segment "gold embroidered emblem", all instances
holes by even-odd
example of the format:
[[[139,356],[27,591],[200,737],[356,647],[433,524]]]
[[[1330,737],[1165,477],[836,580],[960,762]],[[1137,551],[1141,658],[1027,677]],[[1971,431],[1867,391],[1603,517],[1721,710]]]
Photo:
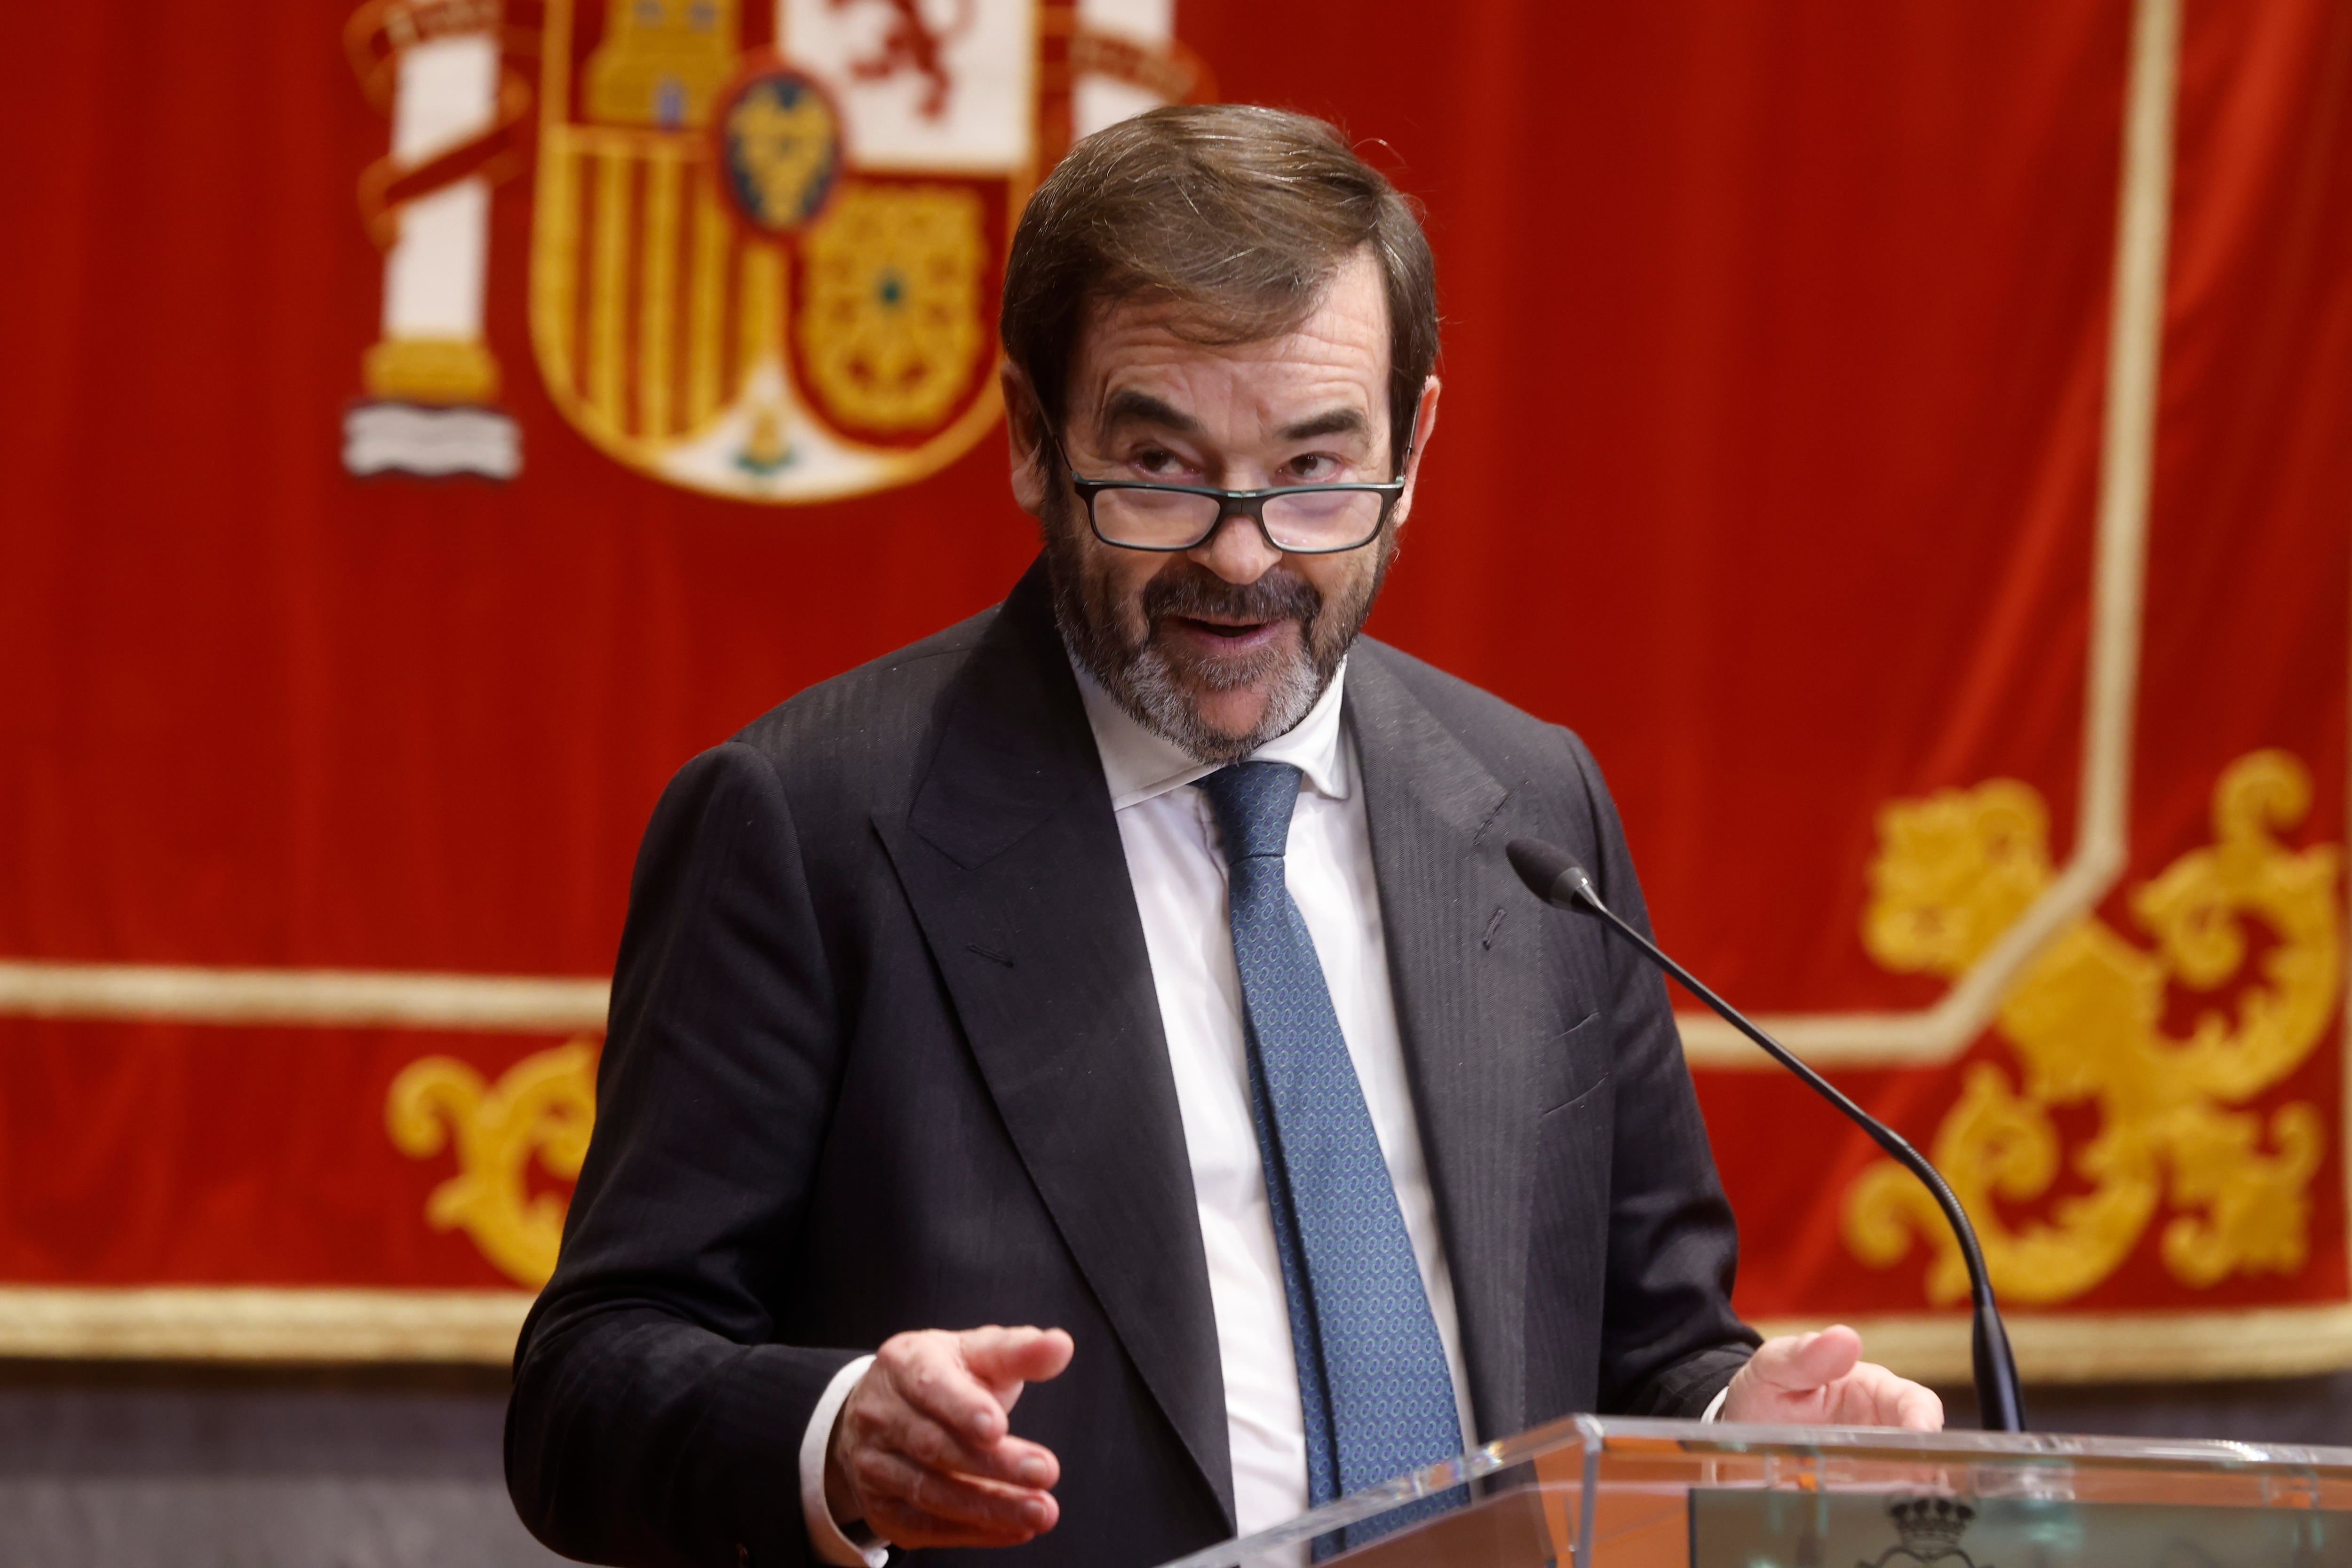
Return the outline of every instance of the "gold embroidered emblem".
[[[590,113],[601,122],[674,127],[707,123],[712,99],[735,68],[736,0],[630,0],[611,7],[605,18],[606,32],[586,62],[583,93]]]
[[[978,194],[954,187],[862,185],[845,191],[834,209],[806,240],[807,299],[798,320],[799,344],[814,391],[827,413],[844,424],[892,434],[928,427],[944,415],[972,378],[987,340],[980,316],[982,274],[987,260]]]
[[[738,211],[752,225],[770,233],[792,233],[816,218],[831,192],[839,162],[840,126],[832,107],[813,84],[791,72],[768,72],[748,83],[726,111],[723,171]]]
[[[2203,1289],[2235,1274],[2296,1271],[2308,1257],[2308,1186],[2324,1154],[2325,1123],[2312,1104],[2291,1101],[2263,1117],[2243,1107],[2307,1061],[2333,1016],[2342,979],[2337,845],[2287,851],[2273,835],[2300,824],[2311,806],[2310,775],[2294,756],[2268,749],[2242,758],[2224,771],[2211,796],[2212,846],[2186,853],[2131,895],[2130,911],[2155,941],[2145,950],[2095,916],[2080,921],[2050,944],[2001,1005],[1998,1026],[2021,1071],[1977,1061],[1937,1134],[1931,1154],[1976,1223],[1996,1288],[2015,1301],[2047,1305],[2082,1295],[2118,1269],[2164,1207],[2160,1259],[2177,1281]],[[1884,809],[1863,936],[1871,956],[1891,970],[1958,977],[2053,881],[2045,804],[2026,784],[1999,780]],[[1873,1267],[1892,1267],[1923,1237],[1935,1250],[1926,1292],[1937,1304],[1964,1299],[1969,1286],[1958,1249],[1926,1190],[1893,1162],[1876,1162],[1849,1188],[1842,1228],[1851,1252]],[[2211,1008],[2181,1040],[2164,1029],[2168,988],[2204,993],[2234,987],[2235,1019]],[[2046,1198],[2069,1166],[2082,1186],[2048,1204],[2048,1217],[2011,1225],[2000,1209]],[[2098,1113],[2096,1133],[2072,1149],[2054,1111],[2088,1105]]]
[[[551,1193],[530,1193],[526,1176],[534,1158],[550,1176],[567,1181],[577,1177],[587,1148],[594,1113],[594,1045],[582,1039],[525,1058],[490,1085],[474,1067],[449,1057],[426,1057],[411,1063],[394,1079],[386,1100],[386,1125],[394,1145],[411,1158],[431,1158],[455,1139],[458,1173],[437,1186],[427,1199],[426,1220],[437,1230],[463,1228],[494,1267],[533,1290],[544,1285],[556,1264],[566,1203]]]
[[[365,0],[348,18],[343,39],[355,76],[369,102],[391,120],[388,150],[362,171],[355,193],[367,233],[383,251],[381,337],[364,350],[360,368],[364,399],[344,411],[344,466],[354,476],[473,474],[494,479],[516,478],[521,465],[519,428],[494,405],[503,378],[486,335],[487,246],[492,187],[523,169],[532,90],[503,57],[509,29],[500,0]]]
[[[389,150],[362,174],[358,194],[368,230],[385,246],[383,335],[361,365],[368,399],[346,413],[344,465],[352,474],[520,476],[520,427],[489,404],[504,378],[490,342],[494,183],[534,162],[528,288],[530,354],[556,413],[601,451],[646,476],[708,494],[772,505],[833,500],[916,482],[970,451],[1002,412],[992,367],[1000,266],[1032,185],[1079,134],[1165,101],[1215,99],[1206,66],[1172,36],[1167,7],[1121,14],[1099,32],[1070,0],[543,0],[517,26],[500,0],[361,0],[345,34],[362,88],[393,119]],[[859,211],[816,242],[840,196],[863,190]]]
[[[570,0],[549,0],[543,64],[530,305],[536,355],[558,411],[606,453],[669,483],[747,500],[791,504],[852,495],[916,480],[962,454],[995,423],[1000,406],[991,374],[995,267],[1041,160],[1042,25],[1036,10],[1014,0],[972,0],[968,25],[939,40],[919,99],[908,65],[868,58],[869,19],[849,5],[779,0],[768,45],[744,6],[666,4],[624,28]],[[577,30],[598,28],[583,82],[570,73]]]

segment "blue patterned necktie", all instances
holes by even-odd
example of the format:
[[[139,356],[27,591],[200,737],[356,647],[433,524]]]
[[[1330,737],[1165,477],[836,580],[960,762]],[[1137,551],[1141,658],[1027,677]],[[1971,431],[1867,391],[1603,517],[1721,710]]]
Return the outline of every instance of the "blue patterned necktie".
[[[1246,761],[1201,779],[1223,837],[1229,871],[1231,931],[1245,1007],[1252,1100],[1286,1297],[1305,1417],[1310,1500],[1317,1505],[1461,1452],[1464,1445],[1450,1373],[1399,1204],[1310,935],[1286,883],[1286,841],[1302,775],[1289,764]],[[1349,1531],[1350,1547],[1458,1500],[1451,1494]],[[1338,1544],[1318,1542],[1318,1558]]]

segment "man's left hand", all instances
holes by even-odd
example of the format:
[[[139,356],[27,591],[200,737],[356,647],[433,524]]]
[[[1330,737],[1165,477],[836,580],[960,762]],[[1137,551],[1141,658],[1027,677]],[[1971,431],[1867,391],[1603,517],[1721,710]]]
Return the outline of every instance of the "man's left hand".
[[[1936,1432],[1943,1427],[1943,1411],[1939,1397],[1927,1387],[1900,1377],[1882,1366],[1860,1361],[1861,1337],[1853,1328],[1838,1324],[1817,1333],[1769,1340],[1733,1378],[1719,1417],[1726,1422],[1768,1424],[1879,1426]]]

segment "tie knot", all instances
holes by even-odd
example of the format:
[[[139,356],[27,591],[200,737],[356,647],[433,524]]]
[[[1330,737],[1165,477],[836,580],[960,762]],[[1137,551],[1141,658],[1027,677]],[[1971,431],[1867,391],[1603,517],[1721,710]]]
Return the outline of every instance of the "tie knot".
[[[1216,816],[1229,864],[1248,858],[1284,859],[1286,850],[1287,834],[1302,778],[1299,768],[1286,763],[1258,761],[1231,765],[1198,780]]]

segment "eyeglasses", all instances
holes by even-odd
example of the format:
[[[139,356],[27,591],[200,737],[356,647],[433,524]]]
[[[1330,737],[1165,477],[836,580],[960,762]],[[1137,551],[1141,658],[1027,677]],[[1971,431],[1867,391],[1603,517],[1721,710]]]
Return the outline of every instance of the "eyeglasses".
[[[1125,549],[1171,553],[1193,549],[1213,537],[1226,517],[1237,513],[1252,519],[1270,548],[1289,554],[1340,553],[1362,548],[1376,538],[1406,485],[1402,476],[1387,482],[1317,484],[1245,490],[1132,481],[1090,480],[1071,473],[1072,486],[1086,507],[1092,533],[1103,543]],[[1058,438],[1048,435],[1066,469],[1072,467]]]

